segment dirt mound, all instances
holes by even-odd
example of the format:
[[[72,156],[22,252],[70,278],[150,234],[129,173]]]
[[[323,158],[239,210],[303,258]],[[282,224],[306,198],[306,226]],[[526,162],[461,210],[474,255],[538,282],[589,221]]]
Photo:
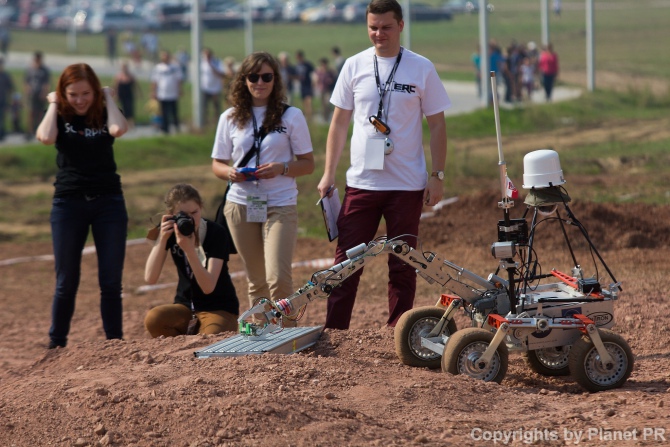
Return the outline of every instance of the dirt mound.
[[[325,331],[314,347],[298,354],[196,359],[193,352],[235,334],[149,339],[141,323],[150,306],[171,301],[174,277],[167,273],[162,279],[167,288],[141,292],[143,268],[149,245],[129,245],[124,276],[125,341],[103,341],[99,311],[95,256],[86,255],[69,345],[66,349],[46,350],[53,282],[53,262],[39,260],[2,266],[4,306],[0,319],[0,445],[15,446],[237,446],[290,445],[296,446],[493,445],[493,436],[507,436],[505,445],[572,445],[581,432],[580,445],[623,445],[611,436],[636,436],[628,445],[665,445],[659,434],[670,435],[667,360],[670,350],[670,302],[667,291],[667,274],[669,206],[593,204],[576,201],[569,205],[624,288],[615,306],[616,331],[628,341],[636,357],[636,367],[624,388],[588,395],[569,377],[544,377],[531,371],[520,354],[511,355],[508,373],[500,385],[401,364],[395,353],[393,331],[383,326],[387,316],[385,259],[372,262],[365,269],[350,331]],[[422,247],[477,273],[485,274],[498,268],[489,247],[497,238],[496,222],[502,217],[495,192],[462,197],[422,221],[420,232]],[[537,225],[537,254],[546,269],[556,266],[567,270],[573,265],[557,220]],[[565,223],[576,257],[587,273],[607,277],[575,226]],[[334,246],[323,240],[301,239],[295,261],[332,256]],[[19,246],[2,243],[3,258],[50,254],[49,244],[32,243]],[[416,306],[433,305],[442,290],[419,279]],[[325,302],[310,303],[300,326],[321,326],[325,316]],[[293,274],[295,288],[307,281],[315,269],[298,267]],[[510,214],[513,218],[522,216],[524,207],[520,200]],[[239,294],[246,289],[244,277],[234,278]],[[231,260],[231,272],[242,270],[238,259]],[[459,314],[459,327],[469,321]]]

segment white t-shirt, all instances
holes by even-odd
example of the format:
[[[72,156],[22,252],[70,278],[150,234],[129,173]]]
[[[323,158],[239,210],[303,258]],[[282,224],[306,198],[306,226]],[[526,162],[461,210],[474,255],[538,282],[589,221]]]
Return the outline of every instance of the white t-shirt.
[[[158,63],[152,71],[151,78],[151,82],[156,84],[156,95],[158,100],[171,101],[179,99],[179,89],[182,78],[182,70],[178,65],[174,64]]]
[[[301,110],[295,107],[289,107],[282,116],[282,125],[268,133],[261,143],[259,164],[254,155],[246,166],[251,167],[271,162],[289,162],[293,160],[295,155],[302,155],[312,152],[311,140],[306,120]],[[247,203],[247,195],[252,194],[268,194],[268,206],[279,206],[296,205],[298,193],[295,177],[279,175],[271,179],[263,179],[256,182],[250,181],[238,183],[233,183],[228,193],[227,200],[243,205]],[[234,109],[230,108],[223,113],[219,120],[212,153],[212,159],[231,160],[231,165],[236,165],[253,146],[253,124],[251,120],[243,129],[236,126],[230,117]],[[263,123],[266,107],[254,107],[253,111],[259,130]]]
[[[211,62],[203,57],[201,61],[201,90],[206,93],[211,94],[216,94],[222,92],[222,80],[220,74],[224,73],[224,69],[221,65],[220,60],[215,58]]]
[[[341,71],[330,100],[333,105],[346,110],[353,110],[354,127],[351,142],[351,165],[346,174],[347,186],[369,190],[403,190],[410,191],[423,190],[427,183],[426,161],[423,148],[422,133],[423,116],[430,116],[450,108],[451,102],[432,62],[420,55],[404,49],[390,89],[384,96],[384,113],[383,120],[392,131],[388,136],[394,143],[394,151],[384,157],[384,170],[364,169],[365,152],[367,141],[370,137],[383,137],[369,121],[369,117],[377,114],[380,97],[375,79],[374,62],[374,49],[372,47],[347,59]],[[397,58],[377,57],[380,81],[383,89]]]

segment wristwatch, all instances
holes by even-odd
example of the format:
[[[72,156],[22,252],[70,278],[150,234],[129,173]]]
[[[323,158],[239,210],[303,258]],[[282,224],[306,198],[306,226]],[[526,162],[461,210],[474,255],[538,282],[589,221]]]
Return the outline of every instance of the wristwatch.
[[[434,171],[431,173],[431,177],[436,177],[440,180],[443,180],[444,178],[444,171],[440,171],[442,170],[438,171]]]
[[[288,162],[284,162],[284,170],[282,174],[283,175],[287,175],[289,172],[289,167]]]

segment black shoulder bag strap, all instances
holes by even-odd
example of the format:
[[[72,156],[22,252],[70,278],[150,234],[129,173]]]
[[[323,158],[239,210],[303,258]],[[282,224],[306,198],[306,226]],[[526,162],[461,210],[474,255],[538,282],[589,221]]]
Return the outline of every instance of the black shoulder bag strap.
[[[235,164],[234,167],[245,167],[249,162],[253,156],[257,154],[260,150],[260,144],[267,135],[267,133],[264,127],[260,128],[258,144],[254,144],[250,150],[246,153],[239,163]],[[282,115],[286,112],[287,109],[291,107],[289,104],[282,104],[283,108]]]

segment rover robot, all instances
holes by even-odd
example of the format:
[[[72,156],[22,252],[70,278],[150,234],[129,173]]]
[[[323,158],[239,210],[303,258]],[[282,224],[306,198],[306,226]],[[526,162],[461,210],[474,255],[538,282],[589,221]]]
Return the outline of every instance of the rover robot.
[[[634,362],[633,354],[627,342],[611,329],[614,325],[614,305],[621,288],[585,230],[568,205],[571,200],[563,186],[565,181],[557,152],[547,149],[530,152],[524,158],[523,188],[530,190],[524,201],[527,206],[522,218],[511,219],[510,210],[514,205],[501,147],[497,103],[494,98],[502,199],[497,205],[503,210],[503,219],[497,222],[498,240],[491,245],[491,254],[499,262],[496,271],[485,278],[429,251],[418,251],[401,238],[380,238],[347,250],[347,260],[313,274],[311,280],[289,297],[273,302],[264,298],[239,317],[240,331],[245,336],[256,337],[282,330],[285,319],[298,319],[309,302],[329,296],[332,290],[375,257],[384,254],[394,255],[416,269],[417,274],[431,284],[436,283],[446,289],[435,306],[418,307],[406,312],[399,319],[394,332],[395,350],[401,362],[409,366],[437,368],[452,374],[464,374],[477,379],[500,383],[507,373],[509,352],[522,352],[531,370],[546,376],[572,376],[579,385],[591,392],[620,388],[631,374]],[[555,269],[543,274],[533,247],[539,225],[558,224],[574,263],[568,274]],[[565,226],[576,227],[588,245],[596,272],[588,277],[577,260]],[[459,310],[464,311],[471,323],[469,327],[458,330],[454,317]],[[601,264],[612,283],[601,285],[598,268]],[[254,322],[247,321],[254,315]]]
[[[634,361],[630,347],[621,336],[610,330],[614,326],[613,306],[621,288],[590,239],[586,230],[571,211],[558,156],[554,150],[538,150],[524,156],[524,187],[530,190],[525,202],[532,213],[529,225],[526,217],[509,219],[509,210],[514,202],[505,197],[498,205],[504,209],[504,219],[497,223],[498,240],[491,245],[491,253],[499,262],[497,270],[485,278],[433,253],[414,249],[403,239],[382,237],[350,249],[347,253],[348,259],[327,269],[315,272],[310,281],[289,297],[273,302],[264,298],[239,317],[240,330],[243,335],[256,337],[282,329],[284,319],[298,319],[309,302],[329,296],[333,289],[380,254],[394,255],[416,269],[417,274],[431,284],[437,283],[449,292],[442,294],[436,305],[416,308],[404,313],[396,325],[394,334],[396,353],[404,364],[417,367],[440,368],[445,372],[466,375],[486,381],[501,382],[506,375],[509,352],[523,352],[532,371],[549,376],[572,375],[576,382],[589,391],[607,390],[622,386],[631,374]],[[542,274],[533,249],[536,228],[549,219],[561,228],[575,264],[568,274],[554,269]],[[575,257],[564,225],[577,227],[613,282],[605,287],[594,277],[587,277]],[[458,330],[454,318],[460,308],[471,320],[471,327]],[[257,317],[255,322],[246,321],[252,316]],[[559,206],[568,214],[562,217]]]

